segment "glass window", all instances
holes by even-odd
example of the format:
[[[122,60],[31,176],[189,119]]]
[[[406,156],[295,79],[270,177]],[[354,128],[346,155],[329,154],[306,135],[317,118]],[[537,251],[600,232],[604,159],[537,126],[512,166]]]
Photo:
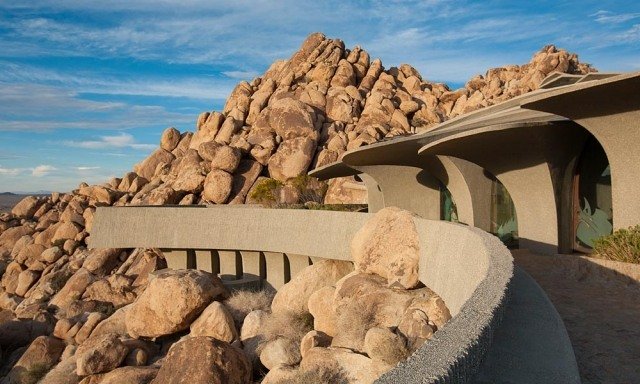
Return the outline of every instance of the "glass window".
[[[577,170],[575,187],[577,187],[577,192],[574,196],[575,212],[575,249],[589,251],[593,246],[593,240],[599,237],[611,234],[613,229],[612,201],[611,192],[611,175],[610,168],[606,154],[600,144],[592,137],[585,145]]]
[[[443,183],[439,182],[440,190],[440,219],[447,221],[458,222],[458,217],[456,205],[450,192]]]
[[[518,227],[515,207],[511,198],[507,190],[502,183],[493,177],[491,196],[491,225],[490,232],[498,237],[508,247],[512,248],[518,246]]]

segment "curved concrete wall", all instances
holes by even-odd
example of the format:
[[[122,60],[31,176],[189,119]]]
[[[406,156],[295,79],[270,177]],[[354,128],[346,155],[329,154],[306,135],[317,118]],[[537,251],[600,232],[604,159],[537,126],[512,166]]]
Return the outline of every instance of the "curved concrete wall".
[[[483,357],[491,344],[493,332],[500,321],[508,295],[509,284],[513,275],[512,256],[497,238],[478,229],[447,222],[426,220],[416,216],[415,220],[421,243],[420,280],[442,297],[454,317],[411,357],[396,368],[379,379],[381,383],[414,382],[468,382],[478,370]],[[352,237],[372,214],[305,210],[278,210],[248,207],[117,207],[97,209],[89,243],[92,248],[119,248],[150,247],[176,249],[223,249],[244,252],[264,251],[345,260],[350,260],[349,250]]]

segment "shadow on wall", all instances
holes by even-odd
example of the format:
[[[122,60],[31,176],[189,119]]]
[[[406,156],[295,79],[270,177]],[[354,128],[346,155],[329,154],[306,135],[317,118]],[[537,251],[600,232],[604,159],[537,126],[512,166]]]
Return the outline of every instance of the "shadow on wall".
[[[563,319],[573,345],[583,383],[622,382],[640,382],[640,367],[637,363],[640,352],[640,321],[640,301],[636,299],[640,296],[640,265],[619,262],[575,255],[562,255],[546,256],[533,254],[525,251],[513,251],[516,264],[525,269],[538,283],[544,289]]]

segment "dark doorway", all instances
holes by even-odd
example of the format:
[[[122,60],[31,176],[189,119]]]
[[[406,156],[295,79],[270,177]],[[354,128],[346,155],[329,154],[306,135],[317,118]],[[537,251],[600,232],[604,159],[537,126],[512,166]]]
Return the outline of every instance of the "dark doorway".
[[[612,233],[613,227],[611,184],[611,174],[609,162],[604,150],[597,140],[592,136],[587,140],[582,151],[573,180],[573,210],[574,214],[573,227],[574,250],[586,253],[591,253],[593,245],[593,240]]]

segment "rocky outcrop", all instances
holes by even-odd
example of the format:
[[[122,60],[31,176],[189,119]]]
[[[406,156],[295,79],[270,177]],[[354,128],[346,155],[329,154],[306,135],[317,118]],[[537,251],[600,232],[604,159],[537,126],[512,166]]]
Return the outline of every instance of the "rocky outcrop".
[[[494,68],[472,78],[462,88],[454,90],[443,84],[429,81],[408,63],[386,68],[379,59],[373,59],[359,46],[348,49],[342,41],[314,32],[289,59],[274,63],[262,76],[238,84],[229,96],[222,111],[205,112],[196,117],[195,132],[181,133],[171,126],[161,134],[160,147],[115,183],[102,186],[84,186],[79,192],[105,204],[134,204],[141,205],[223,203],[241,204],[247,202],[247,194],[260,174],[283,183],[304,175],[312,169],[337,161],[344,152],[380,141],[427,131],[448,119],[513,98],[536,89],[545,77],[555,71],[581,75],[595,70],[587,64],[581,63],[576,55],[550,45],[535,54],[529,63]],[[331,181],[328,191],[323,183],[317,190],[326,203],[366,203],[366,192],[361,182],[349,178]],[[31,218],[48,205],[36,198],[22,201],[13,213],[18,217]],[[286,198],[284,202],[304,203],[309,198],[304,194]],[[67,220],[81,226],[82,212],[77,212]],[[63,232],[72,233],[71,225],[66,223],[57,240]]]

